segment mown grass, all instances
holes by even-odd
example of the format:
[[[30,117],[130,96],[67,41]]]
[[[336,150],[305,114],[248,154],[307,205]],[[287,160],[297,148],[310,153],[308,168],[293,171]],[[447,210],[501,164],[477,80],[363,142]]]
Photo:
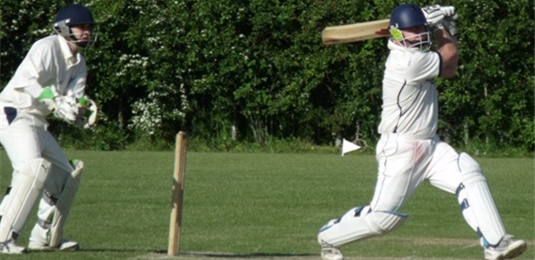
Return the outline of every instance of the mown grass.
[[[376,163],[373,156],[364,154],[350,154],[343,157],[335,154],[226,153],[188,152],[181,248],[182,257],[191,256],[195,258],[211,257],[295,257],[319,259],[316,232],[326,221],[343,213],[353,206],[365,204],[371,199],[375,183]],[[173,165],[173,152],[103,152],[67,150],[68,156],[83,159],[86,164],[81,187],[65,231],[65,237],[79,241],[83,251],[71,253],[49,252],[45,253],[34,252],[21,256],[2,255],[2,259],[81,259],[165,259],[168,239]],[[383,237],[369,239],[343,248],[344,255],[354,259],[384,258],[405,259],[479,259],[483,256],[477,239],[460,214],[456,198],[424,183],[403,210],[410,214],[409,220],[397,230]],[[518,237],[529,241],[529,249],[520,259],[534,259],[534,158],[478,158],[484,169],[496,202],[508,231]],[[0,187],[4,190],[10,180],[11,168],[4,152],[0,152]],[[19,241],[25,244],[35,219],[32,215]]]

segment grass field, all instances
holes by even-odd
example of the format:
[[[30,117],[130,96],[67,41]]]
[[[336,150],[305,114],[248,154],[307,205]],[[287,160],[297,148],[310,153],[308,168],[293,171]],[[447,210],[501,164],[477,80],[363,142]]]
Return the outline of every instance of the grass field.
[[[320,260],[315,232],[328,220],[344,213],[351,207],[368,203],[371,198],[375,183],[376,163],[373,155],[351,154],[344,157],[334,154],[205,153],[191,153],[187,155],[183,225],[180,258],[186,260],[239,258],[297,260]],[[49,252],[33,252],[20,256],[2,255],[1,259],[61,260],[66,259],[86,260],[95,259],[169,259],[166,255],[171,207],[173,160],[173,152],[119,152],[67,151],[68,156],[83,159],[86,164],[81,187],[65,231],[65,237],[80,242],[83,251],[71,253]],[[397,230],[387,235],[346,246],[342,250],[348,259],[482,259],[482,252],[475,235],[462,218],[455,196],[442,192],[425,182],[402,211],[410,214],[409,220]],[[535,231],[534,160],[530,158],[479,158],[505,225],[510,233],[529,242],[528,250],[520,259],[534,259],[534,243]],[[3,191],[10,180],[11,170],[9,162],[4,152],[0,152],[0,186]],[[24,245],[36,218],[32,215],[19,241]]]

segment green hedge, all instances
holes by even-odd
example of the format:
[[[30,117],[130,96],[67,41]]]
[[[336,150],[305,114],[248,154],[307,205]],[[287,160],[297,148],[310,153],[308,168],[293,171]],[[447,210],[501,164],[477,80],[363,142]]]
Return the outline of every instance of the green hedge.
[[[270,143],[275,140],[296,140],[321,145],[331,145],[336,138],[360,139],[372,144],[378,137],[376,129],[380,119],[382,73],[387,52],[384,39],[334,46],[321,45],[321,30],[326,26],[387,18],[399,1],[309,0],[267,1],[263,0],[163,1],[91,0],[81,2],[89,5],[98,21],[98,43],[86,52],[89,69],[89,92],[102,107],[102,119],[95,129],[81,134],[59,125],[55,129],[64,140],[91,140],[83,145],[105,150],[122,149],[132,142],[147,140],[156,143],[166,143],[179,130],[187,131],[191,138],[223,145],[236,142]],[[459,14],[459,29],[460,67],[454,80],[437,80],[440,91],[440,136],[458,146],[469,146],[477,143],[489,147],[515,147],[525,151],[534,151],[534,58],[533,51],[534,31],[532,3],[525,0],[513,1],[459,1],[442,1],[442,5],[454,5]],[[50,33],[50,24],[58,8],[69,1],[33,1],[3,0],[1,6],[0,87],[5,85],[32,42]]]

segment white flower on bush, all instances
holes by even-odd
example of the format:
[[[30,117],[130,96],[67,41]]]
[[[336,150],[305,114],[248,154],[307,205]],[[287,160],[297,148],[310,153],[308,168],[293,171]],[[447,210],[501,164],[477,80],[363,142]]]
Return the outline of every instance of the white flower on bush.
[[[132,117],[128,128],[137,131],[135,132],[145,133],[151,136],[156,134],[161,127],[164,120],[175,119],[177,118],[184,119],[186,110],[188,106],[187,97],[184,86],[182,83],[176,91],[176,86],[162,86],[162,89],[154,90],[149,93],[147,97],[139,100],[132,104]],[[166,108],[163,100],[168,99],[168,95],[180,95],[181,104],[179,108]]]
[[[128,127],[137,131],[138,132],[143,132],[149,135],[154,135],[156,131],[162,122],[162,115],[160,106],[157,98],[154,98],[157,96],[157,92],[153,91],[154,92],[149,93],[148,97],[137,101],[132,105],[132,117],[131,122]]]
[[[135,69],[139,70],[143,70],[147,68],[149,64],[149,58],[147,57],[142,56],[138,54],[124,54],[119,57],[120,71],[115,74],[118,76],[122,76],[127,75],[130,71]],[[148,40],[156,40],[156,38],[152,38]]]

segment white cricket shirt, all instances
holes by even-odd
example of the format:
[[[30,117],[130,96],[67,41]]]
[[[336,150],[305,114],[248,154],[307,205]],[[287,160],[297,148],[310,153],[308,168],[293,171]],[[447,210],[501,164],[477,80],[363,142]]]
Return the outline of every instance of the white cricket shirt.
[[[35,108],[36,96],[37,98],[44,87],[51,86],[56,95],[64,96],[69,95],[79,98],[83,96],[85,87],[87,70],[84,57],[79,52],[75,55],[73,55],[66,40],[62,36],[54,35],[39,40],[35,42],[22,62],[17,69],[14,75],[8,84],[0,94],[0,102],[2,102],[2,106],[11,106],[20,109],[31,110]]]
[[[438,96],[435,84],[433,79],[441,74],[441,55],[434,51],[421,51],[418,49],[410,49],[397,45],[389,40],[388,45],[390,53],[387,59],[384,73],[382,93],[383,99],[381,122],[378,129],[379,133],[384,134],[393,133],[423,139],[432,138],[436,133],[438,121]]]

